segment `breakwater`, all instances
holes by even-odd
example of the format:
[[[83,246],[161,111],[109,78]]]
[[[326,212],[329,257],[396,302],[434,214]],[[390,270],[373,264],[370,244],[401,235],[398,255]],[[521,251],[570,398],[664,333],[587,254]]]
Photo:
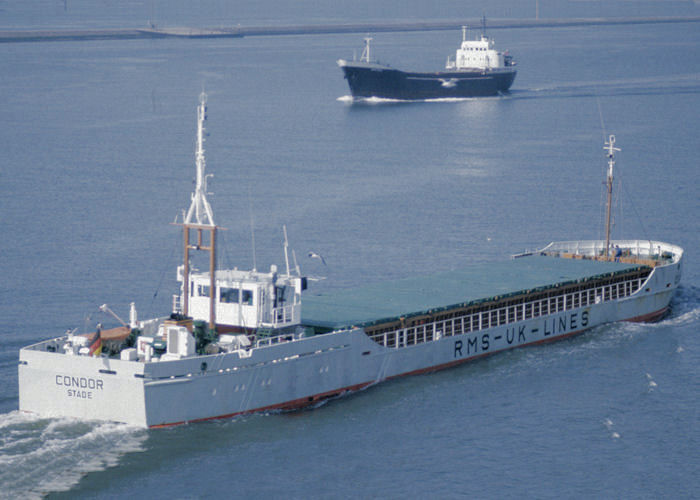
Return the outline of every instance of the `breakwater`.
[[[99,40],[120,40],[154,38],[228,38],[256,36],[303,35],[326,34],[395,32],[416,31],[447,30],[459,29],[463,26],[479,27],[482,23],[479,18],[445,21],[384,23],[352,23],[293,25],[238,26],[211,28],[193,28],[183,27],[161,28],[155,26],[147,28],[40,30],[0,30],[0,43],[21,42],[76,41]],[[488,20],[487,29],[554,28],[602,25],[655,24],[666,23],[700,23],[700,17],[633,17],[631,18],[575,18],[553,19],[518,19]]]

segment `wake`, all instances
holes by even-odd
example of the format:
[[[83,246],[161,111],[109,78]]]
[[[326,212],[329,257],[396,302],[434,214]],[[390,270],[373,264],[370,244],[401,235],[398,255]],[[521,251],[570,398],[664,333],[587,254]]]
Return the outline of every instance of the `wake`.
[[[0,498],[40,498],[51,492],[67,491],[76,485],[85,474],[103,470],[118,465],[121,457],[127,453],[145,451],[144,444],[147,438],[147,431],[122,424],[80,421],[73,419],[44,419],[15,411],[0,415],[0,482],[3,486]]]
[[[602,81],[562,82],[530,88],[520,89],[512,89],[510,96],[514,99],[550,98],[569,97],[647,95],[665,95],[696,94],[700,93],[700,73],[693,73],[637,78],[621,79]]]
[[[354,97],[351,95],[342,96],[337,98],[337,101],[352,105],[381,105],[394,104],[417,103],[442,103],[459,102],[491,100],[496,100],[509,95],[507,94],[496,96],[472,97],[453,97],[437,98],[415,99],[399,99],[375,97]]]

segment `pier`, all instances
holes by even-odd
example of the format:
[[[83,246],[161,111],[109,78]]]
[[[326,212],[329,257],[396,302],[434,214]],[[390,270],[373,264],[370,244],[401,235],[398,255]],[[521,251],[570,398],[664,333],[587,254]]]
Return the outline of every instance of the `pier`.
[[[147,28],[49,30],[0,30],[0,43],[70,41],[146,39],[165,38],[184,38],[188,39],[207,38],[232,38],[258,36],[303,35],[359,33],[399,32],[420,31],[457,30],[464,26],[478,27],[482,24],[479,18],[444,21],[385,23],[355,23],[261,26],[236,26],[212,28],[194,28],[182,27],[160,28],[155,26]],[[577,18],[555,19],[517,19],[489,20],[487,29],[558,28],[588,26],[676,23],[700,23],[700,17],[648,17],[626,18]]]

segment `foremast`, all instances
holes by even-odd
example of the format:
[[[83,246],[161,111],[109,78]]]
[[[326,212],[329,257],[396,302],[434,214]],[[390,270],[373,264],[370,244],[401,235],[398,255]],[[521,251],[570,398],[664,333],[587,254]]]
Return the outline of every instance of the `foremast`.
[[[614,147],[615,143],[615,136],[610,134],[609,138],[604,147],[607,151],[608,163],[608,167],[606,183],[607,196],[606,211],[606,226],[605,249],[605,256],[609,258],[610,250],[611,217],[612,194],[613,180],[613,173],[615,162],[614,156],[616,151],[621,151],[621,149]]]
[[[197,112],[197,142],[195,155],[196,173],[195,191],[191,194],[191,204],[184,218],[183,227],[184,261],[183,284],[183,304],[182,311],[185,316],[189,316],[190,258],[190,251],[205,251],[209,253],[209,272],[210,276],[209,297],[210,306],[209,317],[209,330],[214,330],[216,326],[216,304],[215,297],[216,289],[215,285],[216,271],[216,237],[217,227],[214,222],[212,210],[206,198],[206,181],[208,177],[205,173],[206,162],[205,157],[205,151],[203,146],[207,106],[207,96],[203,91],[200,96]],[[208,241],[205,236],[208,232]]]
[[[374,39],[371,37],[365,37],[364,40],[364,46],[360,61],[368,63],[371,63],[370,46],[370,42]]]

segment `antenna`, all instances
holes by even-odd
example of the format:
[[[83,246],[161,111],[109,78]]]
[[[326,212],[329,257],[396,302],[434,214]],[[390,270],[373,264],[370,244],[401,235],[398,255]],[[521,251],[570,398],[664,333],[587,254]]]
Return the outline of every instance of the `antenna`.
[[[616,140],[614,135],[610,135],[608,140],[605,144],[604,149],[607,149],[608,164],[607,183],[607,193],[606,216],[606,237],[605,254],[607,258],[609,256],[610,236],[611,209],[612,197],[613,173],[615,162],[614,156],[616,151],[621,151],[621,149],[614,147]]]
[[[251,192],[250,190],[250,186],[248,186],[249,215],[250,219],[251,240],[253,256],[253,271],[257,271],[256,258],[255,233],[253,213]]]
[[[286,266],[287,276],[290,276],[289,258],[288,255],[288,241],[286,225],[283,225],[284,243],[284,249]]]
[[[300,268],[297,261],[296,254],[294,249],[292,249],[292,254],[295,268],[297,275],[297,276],[301,276]]]

